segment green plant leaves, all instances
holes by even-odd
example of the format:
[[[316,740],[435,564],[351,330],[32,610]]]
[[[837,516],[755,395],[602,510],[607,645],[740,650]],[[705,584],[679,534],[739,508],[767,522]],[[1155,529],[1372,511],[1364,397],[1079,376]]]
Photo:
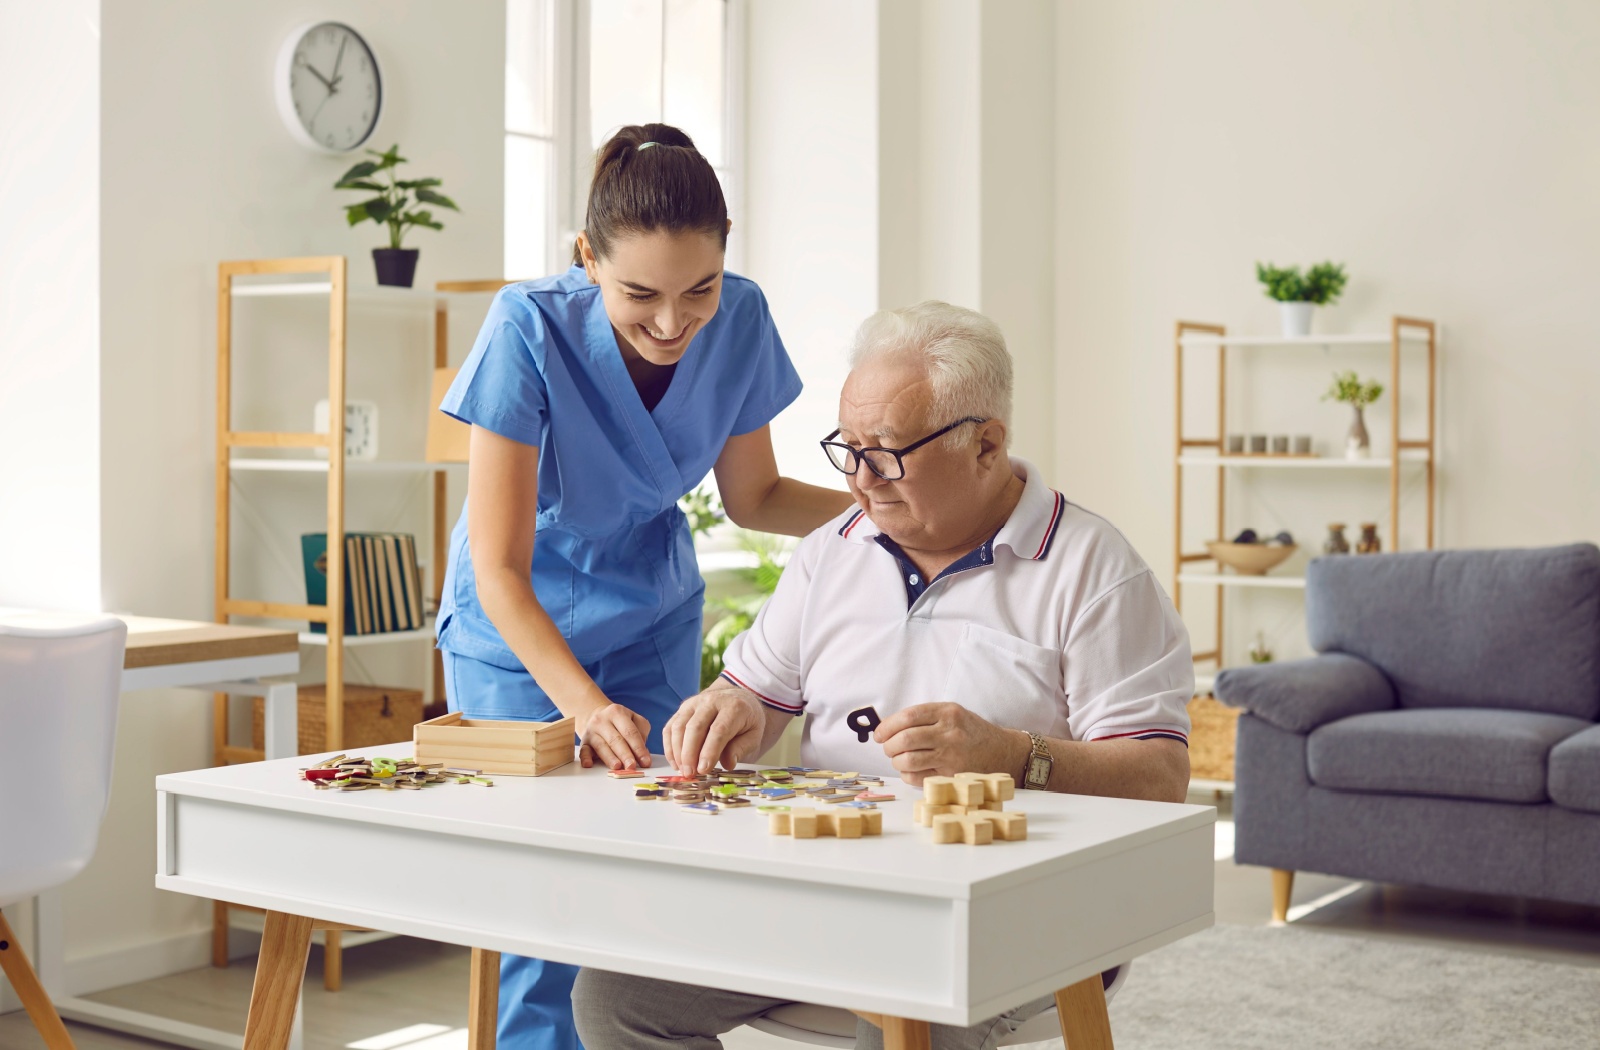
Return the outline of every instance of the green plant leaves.
[[[1384,385],[1376,380],[1369,380],[1363,383],[1354,369],[1343,372],[1334,373],[1333,382],[1328,391],[1323,395],[1322,400],[1331,400],[1352,405],[1359,408],[1374,403],[1384,391]]]
[[[358,163],[348,170],[335,184],[335,188],[352,188],[360,181],[375,173],[378,169],[378,165],[369,161],[364,161]]]
[[[347,223],[352,226],[368,221],[389,225],[391,247],[399,247],[406,228],[420,225],[437,231],[445,228],[428,208],[409,209],[414,203],[460,211],[459,207],[451,198],[433,189],[441,185],[441,179],[430,177],[408,180],[396,180],[387,185],[371,177],[409,161],[402,157],[397,144],[384,151],[369,149],[364,152],[377,159],[357,163],[342,175],[334,188],[356,190],[378,195],[358,204],[344,206]]]
[[[1304,275],[1298,266],[1283,268],[1257,262],[1256,267],[1257,280],[1265,286],[1269,298],[1282,302],[1310,302],[1318,305],[1335,303],[1342,293],[1348,279],[1343,265],[1327,261],[1313,265]]]
[[[430,203],[455,210],[460,210],[450,198],[425,187],[416,188],[415,194],[419,202]]]

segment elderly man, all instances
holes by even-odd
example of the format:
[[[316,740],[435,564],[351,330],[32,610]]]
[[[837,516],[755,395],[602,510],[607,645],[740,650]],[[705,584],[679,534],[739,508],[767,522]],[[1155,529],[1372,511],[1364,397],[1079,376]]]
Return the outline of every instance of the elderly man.
[[[663,732],[666,758],[685,773],[751,760],[772,746],[791,717],[806,718],[801,756],[808,765],[897,775],[915,786],[925,777],[967,771],[1012,773],[1025,788],[1170,801],[1184,799],[1189,775],[1185,705],[1194,687],[1186,629],[1148,567],[1114,526],[1052,491],[1032,466],[1007,454],[1012,364],[997,326],[980,315],[942,302],[874,314],[859,330],[840,404],[839,430],[822,443],[831,463],[846,475],[858,507],[803,539],[754,626],[728,646],[722,679],[684,703]],[[781,1004],[777,1000],[585,969],[573,994],[580,1036],[590,1050],[720,1046],[717,1036]],[[1051,1002],[1048,996],[969,1029],[933,1025],[935,1047],[986,1050]],[[851,713],[870,706],[883,719],[866,740],[848,721]],[[858,1027],[858,1048],[881,1047],[880,1030],[863,1020]]]

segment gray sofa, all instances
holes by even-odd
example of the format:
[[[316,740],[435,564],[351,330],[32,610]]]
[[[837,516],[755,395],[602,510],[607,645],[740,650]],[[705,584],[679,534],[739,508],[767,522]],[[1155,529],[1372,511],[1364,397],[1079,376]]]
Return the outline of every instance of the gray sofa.
[[[1600,905],[1600,607],[1600,547],[1580,544],[1544,549],[1428,552],[1320,558],[1309,564],[1306,607],[1309,641],[1319,655],[1305,660],[1224,670],[1214,684],[1217,699],[1246,710],[1237,723],[1235,861],[1274,868],[1275,916],[1282,921],[1296,869],[1369,880]]]

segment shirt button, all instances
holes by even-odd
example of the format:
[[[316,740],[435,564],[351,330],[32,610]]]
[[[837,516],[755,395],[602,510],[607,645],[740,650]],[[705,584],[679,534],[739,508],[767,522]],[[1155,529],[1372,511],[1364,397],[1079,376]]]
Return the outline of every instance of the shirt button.
[[[918,575],[914,573],[909,578],[910,584],[914,586],[919,584],[920,580]]]

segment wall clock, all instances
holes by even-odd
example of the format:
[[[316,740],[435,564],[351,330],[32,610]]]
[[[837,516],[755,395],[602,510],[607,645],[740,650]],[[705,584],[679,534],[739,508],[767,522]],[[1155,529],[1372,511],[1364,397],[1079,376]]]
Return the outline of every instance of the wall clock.
[[[360,400],[348,400],[345,405],[345,454],[347,459],[371,461],[377,459],[378,445],[378,407],[375,402]],[[328,399],[321,399],[314,405],[313,418],[313,432],[321,434],[328,434],[330,414]],[[315,454],[319,457],[326,457],[327,449],[317,449]]]
[[[334,21],[301,25],[286,38],[279,52],[274,85],[279,112],[292,137],[306,147],[329,153],[346,153],[360,146],[372,136],[382,112],[383,88],[377,60],[364,38],[349,26]]]

